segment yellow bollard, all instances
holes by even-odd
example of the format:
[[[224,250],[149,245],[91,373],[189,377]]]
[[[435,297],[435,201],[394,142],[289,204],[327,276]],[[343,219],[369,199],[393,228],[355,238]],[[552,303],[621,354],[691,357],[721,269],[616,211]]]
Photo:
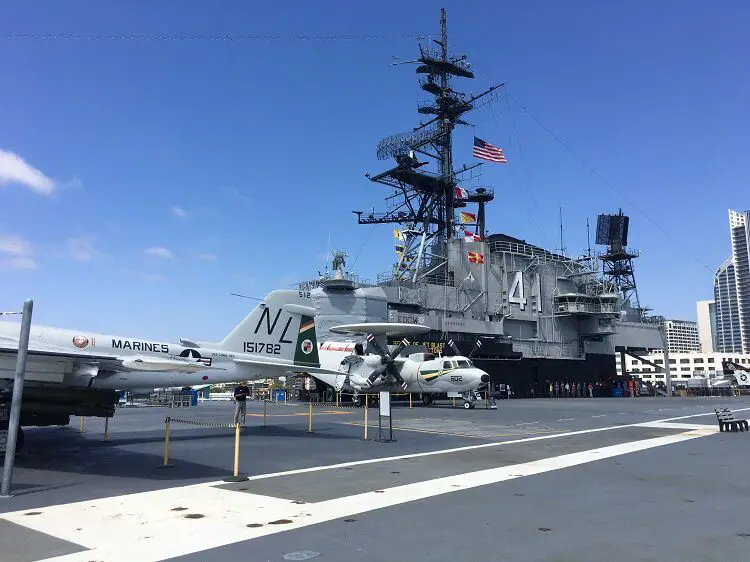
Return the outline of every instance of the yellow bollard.
[[[235,478],[238,477],[239,465],[239,455],[240,433],[240,426],[238,422],[235,426],[235,435],[234,458],[234,470],[233,475]]]
[[[488,395],[488,391],[486,391],[485,394],[485,406],[487,410],[489,408]]]
[[[264,427],[266,426],[267,412],[267,401],[268,400],[264,399],[264,404],[263,423]]]
[[[312,432],[312,415],[313,407],[312,402],[309,402],[309,409],[308,432]]]
[[[250,480],[245,476],[239,476],[239,460],[240,438],[240,425],[238,422],[235,426],[234,460],[233,475],[229,477],[224,479],[224,481],[229,482],[237,482]]]
[[[160,468],[167,468],[173,466],[168,463],[169,457],[169,450],[170,428],[170,419],[168,416],[165,421],[165,438],[164,445],[163,464]]]
[[[80,416],[80,427],[79,432],[83,433],[84,431],[84,417],[82,416]]]
[[[413,408],[412,401],[412,393],[409,393],[409,409],[411,409]]]
[[[109,440],[109,434],[108,423],[109,419],[107,416],[105,419],[104,442]]]
[[[451,398],[451,401],[452,407],[455,407],[455,398]]]
[[[338,408],[339,404],[340,396],[340,391],[336,393],[336,405]]]
[[[369,408],[368,401],[368,394],[365,394],[364,408],[364,440],[368,440],[368,412]]]

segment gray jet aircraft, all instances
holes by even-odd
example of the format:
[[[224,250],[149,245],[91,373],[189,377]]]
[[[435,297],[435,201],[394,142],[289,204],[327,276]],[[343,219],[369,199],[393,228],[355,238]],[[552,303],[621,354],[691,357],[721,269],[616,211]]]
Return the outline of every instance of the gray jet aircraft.
[[[20,426],[68,425],[71,415],[107,417],[112,416],[121,391],[224,383],[276,377],[295,372],[326,373],[320,367],[313,308],[308,292],[279,289],[272,292],[220,342],[199,342],[183,339],[174,343],[34,325],[31,329]],[[0,321],[0,433],[7,430],[20,327],[18,322]],[[4,436],[0,434],[0,446]]]

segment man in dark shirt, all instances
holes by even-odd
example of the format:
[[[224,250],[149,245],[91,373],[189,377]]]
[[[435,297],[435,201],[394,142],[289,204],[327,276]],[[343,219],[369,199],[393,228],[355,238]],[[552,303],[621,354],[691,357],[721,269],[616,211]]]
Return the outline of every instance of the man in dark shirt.
[[[235,426],[240,422],[240,416],[242,419],[242,425],[246,427],[246,410],[247,412],[246,400],[250,393],[249,389],[245,382],[241,383],[235,387],[233,394],[235,400],[234,421]]]

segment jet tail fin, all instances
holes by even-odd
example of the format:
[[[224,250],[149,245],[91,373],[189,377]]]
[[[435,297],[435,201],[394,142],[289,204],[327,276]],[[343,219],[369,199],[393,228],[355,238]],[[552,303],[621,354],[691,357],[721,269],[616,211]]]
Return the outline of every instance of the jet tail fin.
[[[245,319],[240,322],[222,341],[217,344],[218,348],[238,353],[257,355],[271,361],[280,360],[302,366],[319,367],[318,346],[314,319],[316,312],[310,300],[299,296],[299,292],[292,290],[276,290],[268,294]]]

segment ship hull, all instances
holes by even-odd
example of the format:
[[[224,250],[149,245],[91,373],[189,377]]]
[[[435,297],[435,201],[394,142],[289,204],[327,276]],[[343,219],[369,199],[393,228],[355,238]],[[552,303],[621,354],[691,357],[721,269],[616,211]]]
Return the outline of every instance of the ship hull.
[[[586,353],[582,358],[560,358],[526,357],[520,352],[514,350],[511,341],[494,341],[485,339],[478,353],[473,354],[472,360],[477,367],[487,372],[491,377],[489,390],[494,393],[507,393],[507,385],[510,385],[514,398],[550,397],[549,387],[557,382],[562,386],[566,383],[587,386],[592,382],[595,396],[608,396],[617,374],[615,354]],[[451,338],[461,354],[468,356],[472,351],[474,342],[487,334],[449,333],[445,336],[435,332],[431,332],[413,344],[424,346],[428,350],[437,354],[451,354],[452,350],[445,345]]]
[[[565,383],[587,386],[592,382],[595,396],[608,396],[616,370],[615,358],[611,355],[597,354],[588,354],[585,359],[575,360],[535,358],[527,358],[516,360],[474,358],[474,362],[477,367],[487,372],[491,378],[490,383],[491,393],[503,392],[510,385],[513,398],[527,398],[550,397],[550,384],[560,383],[563,387]]]

